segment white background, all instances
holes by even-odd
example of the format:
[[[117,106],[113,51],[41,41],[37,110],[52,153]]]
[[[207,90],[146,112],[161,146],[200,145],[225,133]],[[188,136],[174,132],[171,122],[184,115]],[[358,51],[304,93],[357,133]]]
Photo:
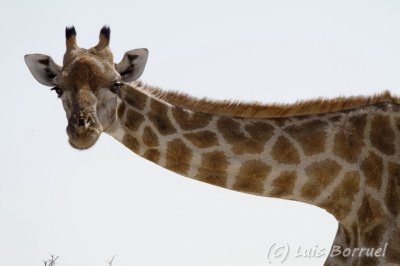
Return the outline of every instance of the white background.
[[[386,89],[400,93],[400,3],[396,1],[311,1],[307,0],[213,1],[86,1],[41,1],[2,3],[0,11],[1,92],[0,117],[1,124],[0,155],[0,264],[10,266],[42,265],[50,253],[60,255],[59,266],[103,266],[116,253],[114,266],[153,265],[173,266],[196,265],[218,266],[281,265],[276,261],[268,264],[267,249],[275,242],[281,244],[287,242],[291,248],[291,254],[285,265],[322,265],[327,254],[321,258],[293,258],[296,247],[329,249],[337,228],[335,219],[322,209],[300,203],[252,196],[215,187],[178,176],[139,157],[105,134],[91,150],[81,152],[73,149],[67,143],[65,114],[55,93],[35,81],[24,64],[23,57],[25,53],[47,53],[61,64],[65,47],[64,26],[75,25],[79,44],[84,48],[97,44],[99,30],[105,23],[111,26],[111,45],[117,62],[128,49],[149,47],[150,55],[142,80],[151,84],[188,93],[195,96],[205,96],[216,99],[232,99],[290,103],[296,100],[324,96],[371,94]]]

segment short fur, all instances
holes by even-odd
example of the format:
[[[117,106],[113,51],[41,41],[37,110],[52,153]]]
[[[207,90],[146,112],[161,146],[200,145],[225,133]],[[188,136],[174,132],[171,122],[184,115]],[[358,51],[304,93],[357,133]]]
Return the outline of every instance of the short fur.
[[[284,117],[333,112],[341,110],[347,110],[363,106],[367,106],[382,103],[391,103],[400,104],[400,97],[392,95],[388,90],[381,93],[370,96],[337,97],[332,99],[318,98],[310,100],[298,101],[292,104],[265,104],[258,102],[251,102],[249,103],[237,101],[225,100],[221,101],[217,100],[211,100],[207,98],[196,98],[184,93],[169,91],[164,91],[156,87],[146,85],[139,81],[135,81],[133,84],[143,90],[159,99],[174,105],[189,109],[194,111],[198,111],[215,114],[245,117]]]

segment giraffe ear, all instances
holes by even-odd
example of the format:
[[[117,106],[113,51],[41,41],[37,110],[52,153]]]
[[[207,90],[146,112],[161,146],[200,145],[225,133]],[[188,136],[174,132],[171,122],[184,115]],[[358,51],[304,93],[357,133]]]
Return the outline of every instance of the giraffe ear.
[[[37,81],[46,86],[55,86],[54,79],[61,70],[61,67],[54,62],[51,57],[46,55],[40,54],[27,54],[24,58],[27,65],[31,73]]]
[[[126,82],[130,82],[135,80],[139,78],[142,74],[144,70],[147,61],[148,55],[148,51],[145,47],[140,49],[136,49],[126,52],[121,62],[116,65],[116,70],[121,74],[122,80]]]

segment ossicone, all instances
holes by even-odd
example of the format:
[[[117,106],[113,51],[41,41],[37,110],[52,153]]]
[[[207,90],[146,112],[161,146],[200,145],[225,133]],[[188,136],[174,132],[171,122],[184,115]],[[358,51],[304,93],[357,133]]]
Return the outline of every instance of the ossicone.
[[[67,50],[69,50],[77,48],[76,37],[76,31],[74,27],[75,26],[70,26],[72,27],[66,27],[65,36],[66,34],[66,42]]]
[[[96,47],[96,49],[101,50],[109,46],[110,39],[110,35],[111,31],[110,32],[110,27],[105,25],[105,26],[102,27],[101,32],[100,30],[99,42]]]
[[[66,36],[67,41],[71,36],[76,36],[76,31],[74,27],[75,26],[70,26],[72,27],[66,27],[66,32],[65,30]]]

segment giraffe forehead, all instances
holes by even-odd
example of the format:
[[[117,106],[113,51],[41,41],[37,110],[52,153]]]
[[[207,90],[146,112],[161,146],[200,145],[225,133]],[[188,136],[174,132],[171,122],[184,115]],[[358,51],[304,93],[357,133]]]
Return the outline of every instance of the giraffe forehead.
[[[80,87],[85,84],[88,84],[94,89],[107,84],[118,78],[118,74],[114,67],[104,60],[95,56],[81,56],[74,59],[70,64],[63,68],[61,75],[60,81],[68,86]]]
[[[70,72],[71,75],[85,75],[90,74],[88,75],[99,74],[104,74],[105,70],[109,70],[105,61],[95,57],[89,56],[83,56],[78,58],[77,58],[71,62],[71,64],[65,69]]]
[[[113,55],[110,49],[109,48],[100,50],[98,50],[94,47],[89,49],[81,48],[76,48],[68,51],[64,54],[64,58],[63,62],[64,66],[71,64],[71,63],[77,59],[82,58],[95,58],[102,61],[107,62],[110,64],[114,63],[113,62]]]

